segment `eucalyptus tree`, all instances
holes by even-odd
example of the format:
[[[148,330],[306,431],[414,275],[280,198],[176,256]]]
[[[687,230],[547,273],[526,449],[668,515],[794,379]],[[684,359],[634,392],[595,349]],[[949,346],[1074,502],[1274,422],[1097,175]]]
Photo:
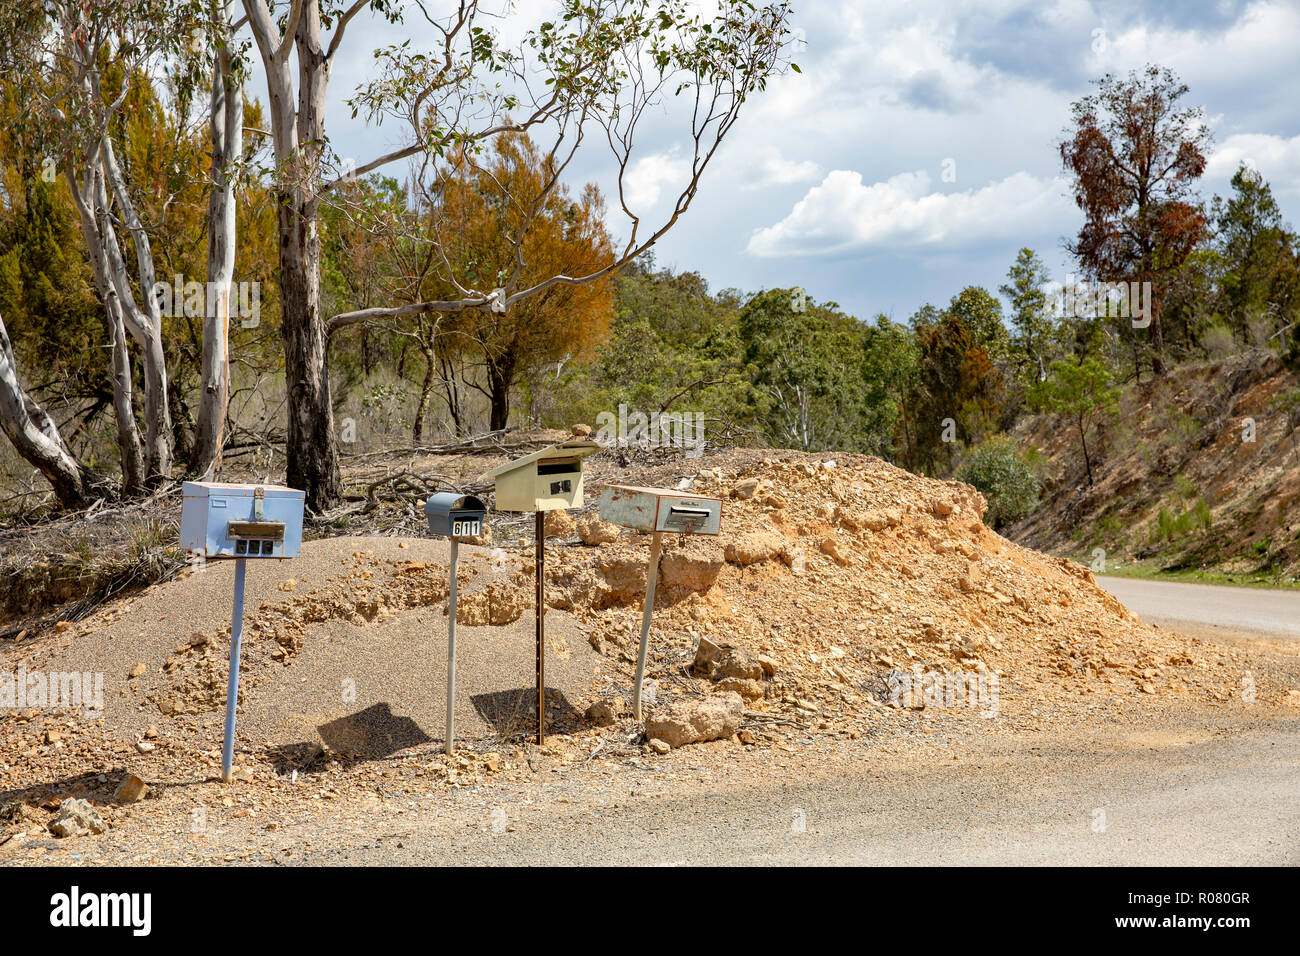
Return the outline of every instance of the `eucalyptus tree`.
[[[208,120],[211,149],[211,177],[207,223],[208,244],[207,263],[207,287],[215,291],[215,301],[205,310],[200,368],[200,394],[191,472],[198,477],[207,477],[219,461],[230,389],[229,374],[230,301],[236,255],[236,189],[243,149],[243,87],[245,64],[235,37],[243,21],[238,15],[238,0],[213,0],[210,25],[212,70]]]
[[[265,74],[274,151],[288,413],[287,482],[306,491],[307,506],[318,512],[337,501],[341,488],[327,361],[327,332],[358,323],[429,313],[483,310],[499,313],[561,284],[575,285],[600,279],[647,250],[679,220],[695,197],[705,169],[739,119],[743,104],[784,67],[791,37],[789,4],[722,0],[714,17],[692,14],[681,0],[557,0],[554,17],[526,31],[519,43],[505,44],[494,26],[502,21],[476,0],[461,0],[438,12],[419,0],[406,7],[423,35],[376,51],[379,75],[359,88],[348,103],[373,123],[396,119],[405,135],[403,144],[357,164],[342,164],[327,139],[325,119],[331,73],[351,24],[364,12],[397,21],[403,14],[390,0],[287,0],[242,0]],[[356,310],[326,319],[321,309],[319,207],[341,183],[392,163],[410,159],[417,167],[413,178],[435,194],[446,181],[483,172],[476,158],[496,137],[526,133],[542,141],[551,174],[529,195],[504,194],[500,201],[516,210],[505,237],[514,250],[512,265],[491,276],[471,278],[440,253],[441,281],[456,291],[452,297]],[[617,177],[617,197],[628,235],[607,263],[579,273],[534,277],[528,269],[528,237],[578,150],[587,138],[607,149]],[[649,224],[629,199],[629,188],[646,125],[657,121],[668,99],[684,106],[682,180],[668,211]]]
[[[124,494],[136,494],[171,477],[173,461],[168,372],[163,340],[164,298],[158,294],[152,222],[147,222],[134,191],[154,185],[134,183],[123,159],[127,122],[139,106],[141,88],[167,80],[178,100],[187,101],[200,79],[211,49],[213,87],[209,105],[213,184],[208,205],[209,251],[208,278],[228,301],[234,251],[234,170],[241,146],[242,84],[232,46],[237,24],[235,0],[16,0],[0,10],[0,79],[20,103],[17,138],[47,179],[63,178],[77,210],[83,239],[106,316],[114,410]],[[225,411],[225,329],[220,308],[205,308],[203,382],[196,457],[200,472],[209,470]],[[135,342],[142,360],[144,437],[138,433],[129,338]],[[19,450],[48,476],[57,462],[44,445],[27,442]],[[170,301],[178,301],[182,290],[173,290]]]
[[[155,272],[152,244],[128,185],[111,129],[132,109],[133,79],[174,50],[184,34],[176,28],[177,6],[170,0],[20,0],[5,7],[0,31],[6,82],[22,95],[29,143],[43,154],[43,170],[64,177],[78,211],[82,233],[108,323],[115,411],[124,491],[134,493],[170,475],[172,461],[168,384],[159,305],[153,295]],[[142,359],[145,434],[141,443],[135,420],[128,333],[139,347]],[[125,250],[128,244],[134,253],[134,269]]]

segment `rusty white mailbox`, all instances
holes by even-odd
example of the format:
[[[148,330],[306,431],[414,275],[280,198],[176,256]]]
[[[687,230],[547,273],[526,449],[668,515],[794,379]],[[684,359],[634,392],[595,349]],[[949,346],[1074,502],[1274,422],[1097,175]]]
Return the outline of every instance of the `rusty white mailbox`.
[[[602,520],[645,533],[670,532],[718,535],[720,526],[721,500],[717,498],[694,496],[667,489],[635,486],[608,485],[603,488],[599,503],[599,513]]]
[[[538,724],[537,740],[539,745],[544,742],[545,701],[544,696],[544,579],[545,539],[544,520],[545,512],[580,507],[583,502],[583,459],[603,449],[597,442],[585,439],[573,439],[518,458],[486,473],[483,477],[494,479],[496,511],[535,512],[536,658],[536,673]]]
[[[429,497],[424,508],[431,534],[449,537],[448,662],[445,753],[452,754],[454,747],[454,714],[456,647],[458,546],[460,537],[474,537],[482,534],[487,509],[485,503],[477,497],[449,492],[441,492]]]
[[[663,532],[673,532],[717,536],[720,529],[721,499],[685,494],[674,490],[639,486],[605,485],[598,506],[601,519],[633,530],[652,534],[651,551],[647,573],[647,586],[633,691],[633,714],[640,721],[642,688]]]
[[[223,779],[229,781],[232,763],[242,631],[243,608],[247,559],[293,558],[299,555],[303,529],[304,491],[279,486],[209,482],[184,482],[180,542],[183,549],[204,559],[232,559],[236,561],[223,752]]]

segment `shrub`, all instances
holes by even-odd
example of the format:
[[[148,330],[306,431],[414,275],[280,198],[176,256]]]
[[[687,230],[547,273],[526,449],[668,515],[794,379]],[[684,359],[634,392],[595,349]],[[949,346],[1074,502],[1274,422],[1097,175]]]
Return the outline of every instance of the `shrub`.
[[[999,435],[977,446],[958,473],[958,478],[978,489],[985,497],[988,503],[986,519],[990,526],[997,528],[1022,518],[1038,503],[1039,483],[1027,459],[1019,451],[1014,440],[1009,435]]]

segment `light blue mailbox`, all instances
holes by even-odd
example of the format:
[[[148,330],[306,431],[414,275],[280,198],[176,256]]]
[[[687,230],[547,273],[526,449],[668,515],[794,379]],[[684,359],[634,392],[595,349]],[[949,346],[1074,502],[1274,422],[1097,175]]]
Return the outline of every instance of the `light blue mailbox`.
[[[226,708],[222,756],[223,780],[229,781],[232,768],[247,558],[297,558],[301,545],[304,510],[304,492],[286,487],[238,483],[184,482],[180,542],[182,549],[203,559],[235,559],[234,594]]]
[[[236,558],[290,558],[298,556],[301,544],[304,507],[304,491],[284,487],[240,483],[184,482],[180,543],[183,549],[207,559]]]

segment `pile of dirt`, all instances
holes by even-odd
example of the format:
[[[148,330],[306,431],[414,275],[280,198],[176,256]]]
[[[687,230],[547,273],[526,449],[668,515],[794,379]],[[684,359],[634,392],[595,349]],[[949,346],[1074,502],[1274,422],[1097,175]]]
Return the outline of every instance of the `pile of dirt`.
[[[1293,661],[1187,638],[1146,625],[1097,585],[1086,568],[1014,545],[983,525],[984,500],[968,485],[917,477],[871,457],[732,450],[700,460],[675,459],[629,469],[609,454],[592,458],[584,513],[547,522],[548,748],[532,750],[533,546],[506,515],[494,520],[498,544],[462,546],[457,723],[464,756],[434,755],[443,734],[448,546],[432,539],[342,538],[310,542],[294,562],[253,564],[249,574],[238,743],[246,780],[259,782],[250,803],[281,801],[283,776],[329,761],[332,799],[343,788],[382,788],[400,754],[412,754],[408,786],[537,773],[539,761],[656,760],[672,741],[646,741],[628,713],[650,538],[604,524],[594,513],[602,481],[664,486],[724,498],[721,536],[665,536],[645,698],[651,716],[706,740],[718,726],[733,746],[781,754],[815,743],[902,740],[924,749],[936,731],[978,735],[993,725],[1014,733],[1086,719],[1112,721],[1179,708],[1294,708],[1300,699]],[[150,784],[152,799],[216,773],[229,643],[230,564],[219,563],[105,608],[80,621],[0,646],[0,673],[102,673],[104,712],[91,715],[38,702],[0,713],[0,797],[39,807],[72,796],[106,802],[128,772]],[[116,807],[105,818],[110,825],[129,810]]]
[[[707,468],[686,484],[695,493],[724,497],[723,534],[718,540],[685,537],[667,543],[661,570],[663,584],[654,621],[658,676],[670,677],[692,661],[700,640],[771,661],[766,673],[722,677],[755,708],[798,701],[824,707],[860,709],[896,699],[899,681],[916,675],[996,675],[1002,709],[1094,694],[1174,695],[1212,704],[1236,698],[1252,665],[1240,651],[1184,639],[1144,624],[1097,584],[1087,568],[1012,544],[983,525],[984,498],[968,485],[919,477],[867,456],[750,455],[730,465]],[[593,623],[592,643],[624,661],[634,653],[648,538],[626,533],[613,543],[573,550],[558,563],[556,606],[580,609]],[[1256,700],[1281,703],[1290,689],[1285,682],[1272,683],[1256,674]]]

